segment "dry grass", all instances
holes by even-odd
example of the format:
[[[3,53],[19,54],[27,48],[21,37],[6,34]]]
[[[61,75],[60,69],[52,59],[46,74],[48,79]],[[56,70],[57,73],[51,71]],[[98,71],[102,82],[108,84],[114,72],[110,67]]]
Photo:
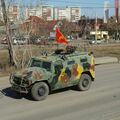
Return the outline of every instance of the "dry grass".
[[[84,46],[84,49],[84,50],[88,52],[93,51],[95,56],[96,57],[111,56],[116,57],[120,59],[120,44],[115,44],[117,45],[100,46],[101,45],[93,46],[88,45]],[[16,70],[15,67],[10,67],[8,63],[9,63],[8,51],[5,49],[1,50],[0,51],[0,76],[3,76],[8,75],[12,72]],[[31,48],[27,47],[29,52],[30,48],[31,50],[32,56],[38,56],[42,53],[46,51],[49,52],[55,51],[53,50],[57,48],[57,46],[51,46],[53,45],[47,46],[38,46],[32,45],[34,46],[29,47]],[[16,48],[15,49],[17,52],[16,53],[18,57],[19,63],[21,66],[21,62],[23,58],[23,52],[25,51],[25,47],[24,46],[20,46],[22,47]],[[28,61],[30,57],[29,58],[29,54],[27,51],[25,55],[26,56],[25,60]],[[77,49],[81,50],[81,48],[82,48],[83,51],[83,46],[81,47],[79,45],[79,48]],[[60,48],[63,46],[59,47]],[[25,63],[27,63],[26,61]]]
[[[94,46],[92,47],[95,57],[99,57],[108,56],[120,58],[120,44],[118,45],[111,45],[105,46],[101,46],[97,45],[99,46]],[[87,50],[88,51],[90,51],[92,49],[88,47]]]
[[[0,50],[0,67],[1,69],[5,69],[7,64],[8,64],[8,54],[7,50]]]

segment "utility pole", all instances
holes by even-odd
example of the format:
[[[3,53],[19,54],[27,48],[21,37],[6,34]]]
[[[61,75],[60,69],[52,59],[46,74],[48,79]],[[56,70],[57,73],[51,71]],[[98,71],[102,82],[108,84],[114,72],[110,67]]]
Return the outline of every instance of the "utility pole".
[[[8,45],[9,59],[9,63],[10,65],[14,65],[15,63],[13,57],[13,52],[11,38],[10,29],[10,25],[8,19],[8,17],[6,9],[5,1],[3,0],[1,0],[1,4],[3,16],[4,21],[6,29],[6,34]]]
[[[119,38],[118,37],[119,33],[118,28],[119,16],[119,0],[114,0],[115,4],[115,11],[116,23],[116,29],[117,29],[116,33],[117,31],[116,36],[117,41]]]
[[[97,31],[98,33],[97,28],[97,13],[96,11],[95,23],[95,42],[97,45]]]

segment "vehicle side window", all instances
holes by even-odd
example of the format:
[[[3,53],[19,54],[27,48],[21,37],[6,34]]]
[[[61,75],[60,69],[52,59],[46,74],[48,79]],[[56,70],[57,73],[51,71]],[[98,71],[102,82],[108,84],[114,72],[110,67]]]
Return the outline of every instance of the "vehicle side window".
[[[69,61],[66,63],[69,65],[75,64],[75,61],[73,60]]]
[[[57,61],[59,62],[56,62],[54,66],[55,72],[57,74],[59,74],[60,73],[62,68],[63,68],[63,65],[61,61]]]
[[[33,60],[30,67],[40,67],[41,65],[41,61],[37,60]]]
[[[48,71],[52,70],[51,69],[51,63],[49,62],[44,62],[46,61],[42,62],[42,67],[44,68]]]

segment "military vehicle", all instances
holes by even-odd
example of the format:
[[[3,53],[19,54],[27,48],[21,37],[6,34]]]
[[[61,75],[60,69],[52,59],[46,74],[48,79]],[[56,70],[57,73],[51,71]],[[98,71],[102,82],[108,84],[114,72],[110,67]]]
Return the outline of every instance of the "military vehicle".
[[[10,81],[13,90],[19,93],[31,93],[32,96],[34,100],[38,100],[37,101],[45,99],[51,91],[63,88],[72,86],[76,86],[77,89],[81,91],[85,91],[89,89],[91,85],[92,81],[94,81],[95,77],[95,66],[93,54],[89,54],[85,52],[79,52],[75,50],[77,48],[72,46],[67,46],[65,50],[61,49],[58,49],[53,53],[49,55],[43,55],[39,57],[33,57],[30,61],[27,68],[23,71],[16,73],[12,74],[10,77]]]

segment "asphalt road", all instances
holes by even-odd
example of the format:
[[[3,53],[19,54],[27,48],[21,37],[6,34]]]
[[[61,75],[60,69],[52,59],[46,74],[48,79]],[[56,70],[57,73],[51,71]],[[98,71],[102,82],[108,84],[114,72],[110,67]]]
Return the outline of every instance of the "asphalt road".
[[[4,94],[5,95],[1,94],[0,97],[0,120],[120,120],[120,64],[110,64],[106,65],[96,66],[96,79],[94,83],[92,85],[89,91],[84,92],[80,92],[73,89],[69,89],[61,91],[59,91],[48,96],[47,100],[36,102],[37,101],[33,101],[28,97],[21,97],[17,96],[14,92],[10,90],[7,78],[1,78],[0,81],[0,88]]]

